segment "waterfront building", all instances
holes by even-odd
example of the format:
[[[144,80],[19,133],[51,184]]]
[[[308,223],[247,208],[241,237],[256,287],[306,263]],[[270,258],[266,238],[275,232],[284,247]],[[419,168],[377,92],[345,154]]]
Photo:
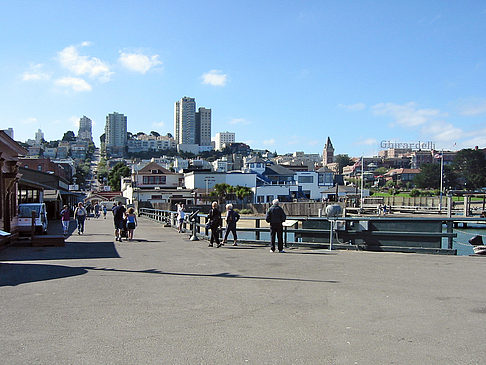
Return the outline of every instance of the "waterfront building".
[[[326,166],[334,162],[334,148],[330,139],[330,137],[328,137],[323,152],[323,166]]]
[[[77,139],[80,141],[92,141],[92,121],[89,117],[83,116],[79,121],[79,126],[78,135]]]
[[[215,149],[221,151],[226,146],[224,145],[229,146],[230,144],[235,143],[235,133],[226,131],[227,132],[220,132],[216,133],[215,142]]]
[[[0,230],[11,233],[11,235],[0,236],[0,245],[9,244],[11,237],[14,238],[18,232],[17,221],[18,223],[18,206],[17,206],[19,171],[18,161],[19,155],[24,155],[28,152],[17,143],[4,131],[0,130],[0,207]]]
[[[105,145],[106,151],[109,156],[124,157],[127,144],[127,117],[122,114],[115,112],[114,113],[108,114],[106,118],[105,133]]]

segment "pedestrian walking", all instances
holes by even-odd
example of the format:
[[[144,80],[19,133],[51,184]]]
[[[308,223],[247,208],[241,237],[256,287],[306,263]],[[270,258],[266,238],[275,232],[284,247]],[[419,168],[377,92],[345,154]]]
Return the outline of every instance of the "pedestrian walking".
[[[86,213],[87,211],[86,218],[88,221],[90,216],[91,215],[92,209],[93,208],[91,204],[88,204],[86,207]]]
[[[181,202],[180,204],[177,204],[177,213],[178,227],[178,231],[179,233],[183,233],[183,225],[185,217],[184,206]]]
[[[64,205],[62,211],[60,212],[61,216],[61,220],[63,228],[63,232],[64,236],[67,236],[69,232],[70,216],[70,210],[68,206],[66,205]]]
[[[107,210],[106,205],[102,205],[102,208],[104,219],[106,219]]]
[[[286,215],[283,210],[279,205],[278,198],[272,201],[272,205],[267,212],[266,217],[266,222],[270,223],[271,241],[271,252],[275,252],[275,236],[277,236],[278,244],[278,250],[280,253],[284,253],[283,246],[283,227],[282,223],[286,221]]]
[[[218,249],[221,245],[219,237],[219,229],[221,225],[221,213],[218,208],[218,204],[216,201],[212,203],[212,207],[208,215],[209,221],[209,227],[211,231],[210,243],[208,247],[213,247],[213,243],[216,242]]]
[[[97,202],[94,207],[95,217],[98,218],[99,218],[100,214],[100,206]]]
[[[127,212],[126,216],[127,220],[128,238],[129,242],[133,240],[134,231],[136,227],[138,224],[136,216],[134,213],[134,208],[130,207]]]
[[[114,219],[115,235],[115,240],[118,241],[122,242],[122,237],[121,233],[125,228],[125,214],[126,210],[122,203],[123,202],[118,202],[118,205],[115,205],[112,210]]]
[[[78,235],[83,234],[84,232],[85,221],[87,216],[87,212],[85,208],[84,207],[82,202],[79,202],[77,207],[74,213],[74,216],[77,222],[77,225]]]
[[[233,206],[232,204],[228,204],[227,203],[226,208],[227,211],[225,220],[226,222],[226,229],[223,241],[223,246],[226,242],[227,244],[227,239],[230,232],[233,234],[233,246],[237,246],[237,239],[236,224],[240,218],[240,216],[237,212],[233,210]]]

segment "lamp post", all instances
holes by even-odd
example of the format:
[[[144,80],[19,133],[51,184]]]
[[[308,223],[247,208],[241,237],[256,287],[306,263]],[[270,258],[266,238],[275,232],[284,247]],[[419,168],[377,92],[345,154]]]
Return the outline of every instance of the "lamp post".
[[[442,149],[441,156],[441,163],[440,182],[440,190],[439,209],[439,213],[441,212],[442,206],[443,187],[443,177],[444,159],[443,151]]]

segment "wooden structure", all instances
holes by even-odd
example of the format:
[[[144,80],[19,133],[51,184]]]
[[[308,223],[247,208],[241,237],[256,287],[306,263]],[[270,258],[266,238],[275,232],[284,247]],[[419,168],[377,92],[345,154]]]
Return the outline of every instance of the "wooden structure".
[[[18,183],[20,176],[18,168],[18,161],[19,155],[23,155],[27,154],[27,150],[22,147],[11,138],[4,131],[0,130],[0,229],[11,234],[0,237],[0,246],[7,244],[18,235],[17,225],[18,213],[17,199]]]

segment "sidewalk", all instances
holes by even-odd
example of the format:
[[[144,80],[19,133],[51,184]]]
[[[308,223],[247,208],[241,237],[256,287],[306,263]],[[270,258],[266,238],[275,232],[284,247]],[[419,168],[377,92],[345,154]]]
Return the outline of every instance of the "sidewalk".
[[[207,241],[189,242],[189,236],[144,219],[136,230],[134,242],[114,242],[112,216],[107,219],[87,220],[85,235],[72,235],[66,241],[66,248],[44,248],[14,247],[0,252],[0,334],[0,357],[5,364],[384,364],[481,364],[486,362],[484,343],[486,336],[486,287],[482,284],[486,263],[485,258],[365,252],[292,250],[285,254],[271,254],[267,248],[249,245],[208,248]]]

